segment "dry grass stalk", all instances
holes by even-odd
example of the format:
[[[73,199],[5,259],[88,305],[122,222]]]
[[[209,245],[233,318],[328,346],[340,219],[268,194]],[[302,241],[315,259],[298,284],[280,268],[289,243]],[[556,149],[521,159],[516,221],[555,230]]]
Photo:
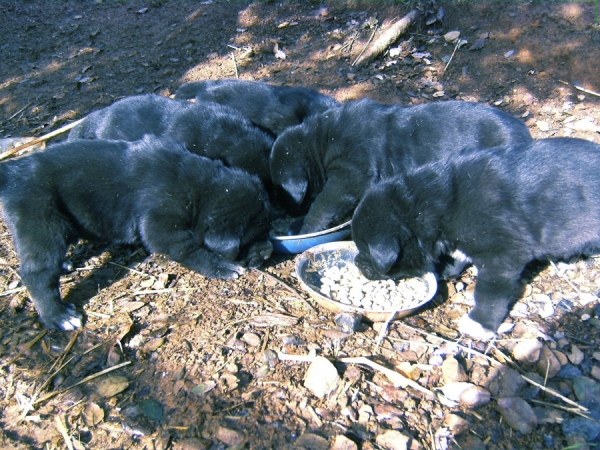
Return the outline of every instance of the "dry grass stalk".
[[[99,372],[95,374],[89,376],[74,384],[73,385],[58,391],[52,392],[34,402],[34,405],[37,405],[46,401],[58,395],[66,392],[74,388],[87,383],[108,373],[121,368],[127,365],[131,364],[131,361],[128,361],[106,369]]]
[[[69,435],[67,428],[63,419],[60,415],[56,415],[55,418],[56,425],[58,430],[61,434],[62,435],[68,450],[74,450],[72,439]]]
[[[8,362],[6,363],[4,367],[10,366],[12,364],[17,360],[26,352],[30,349],[38,342],[44,337],[45,337],[48,332],[48,330],[44,330],[41,332],[33,339],[27,344],[25,346],[15,357]]]
[[[465,346],[463,346],[452,340],[433,335],[422,330],[412,327],[401,322],[397,323],[406,328],[421,334],[429,336],[433,336],[445,342],[450,343],[467,352],[484,358],[493,364],[503,367],[507,367],[508,366],[487,355]],[[521,377],[528,383],[533,385],[539,388],[548,394],[556,397],[573,406],[581,411],[586,412],[590,411],[586,408],[555,391],[530,379],[523,375],[523,370],[515,364],[516,369],[520,372]]]
[[[85,119],[80,119],[80,120],[64,126],[52,132],[47,134],[40,137],[15,148],[9,150],[0,154],[0,161],[8,158],[27,148],[46,141],[73,128]]]

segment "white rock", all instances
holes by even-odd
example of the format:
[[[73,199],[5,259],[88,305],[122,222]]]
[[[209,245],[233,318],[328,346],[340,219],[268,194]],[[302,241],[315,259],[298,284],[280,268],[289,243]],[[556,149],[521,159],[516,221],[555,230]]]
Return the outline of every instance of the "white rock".
[[[339,376],[335,367],[330,361],[318,355],[308,368],[304,381],[304,386],[310,390],[316,397],[323,398],[333,392],[337,387],[340,380]]]
[[[539,360],[540,352],[543,346],[543,343],[537,340],[532,339],[529,339],[518,342],[512,350],[513,357],[518,361],[522,363],[534,363]]]
[[[404,434],[399,431],[394,430],[390,430],[376,437],[376,443],[380,446],[387,450],[407,450],[409,447],[410,437]]]
[[[491,399],[491,393],[486,389],[480,386],[472,386],[463,391],[459,398],[461,405],[471,408],[474,408],[485,405],[489,403]]]
[[[458,402],[460,401],[460,397],[466,390],[475,386],[473,383],[465,382],[455,382],[444,385],[440,389],[447,398],[453,401]]]
[[[444,35],[444,40],[445,38],[446,42],[453,42],[457,40],[460,36],[460,31],[450,31]]]

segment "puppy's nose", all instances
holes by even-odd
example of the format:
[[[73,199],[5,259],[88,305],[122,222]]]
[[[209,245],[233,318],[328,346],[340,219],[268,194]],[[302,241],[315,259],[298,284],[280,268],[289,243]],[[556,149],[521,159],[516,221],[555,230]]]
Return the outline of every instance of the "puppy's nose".
[[[359,269],[365,277],[372,280],[374,275],[372,270],[367,266],[363,264],[358,264],[358,267]]]

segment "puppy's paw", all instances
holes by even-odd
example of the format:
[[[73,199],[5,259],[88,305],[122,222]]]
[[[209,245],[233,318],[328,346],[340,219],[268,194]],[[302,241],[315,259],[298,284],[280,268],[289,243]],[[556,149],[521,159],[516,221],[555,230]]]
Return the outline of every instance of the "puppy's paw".
[[[253,244],[250,248],[248,254],[247,260],[247,264],[249,268],[257,268],[264,262],[270,258],[273,251],[273,246],[270,241],[266,241]]]
[[[64,331],[70,331],[82,327],[82,315],[76,311],[75,307],[72,303],[67,305],[61,305],[60,311],[54,311],[52,314],[40,315],[40,318],[46,327],[50,329]]]
[[[458,322],[458,330],[463,334],[475,339],[480,340],[490,340],[494,338],[495,332],[487,329],[477,322],[472,319],[467,315],[464,315]]]
[[[223,261],[219,266],[215,268],[214,277],[227,280],[234,280],[238,278],[245,273],[245,269],[241,266],[237,264],[229,262]]]

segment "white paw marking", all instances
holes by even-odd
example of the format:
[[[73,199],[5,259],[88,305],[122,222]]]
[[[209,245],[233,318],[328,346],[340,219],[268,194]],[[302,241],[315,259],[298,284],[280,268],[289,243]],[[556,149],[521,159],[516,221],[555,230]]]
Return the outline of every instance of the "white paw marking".
[[[458,330],[463,334],[479,340],[490,340],[494,338],[495,332],[484,328],[482,325],[468,317],[468,315],[464,315],[458,322]]]
[[[459,250],[455,250],[450,256],[458,262],[471,262],[471,259],[465,254],[461,251]]]

